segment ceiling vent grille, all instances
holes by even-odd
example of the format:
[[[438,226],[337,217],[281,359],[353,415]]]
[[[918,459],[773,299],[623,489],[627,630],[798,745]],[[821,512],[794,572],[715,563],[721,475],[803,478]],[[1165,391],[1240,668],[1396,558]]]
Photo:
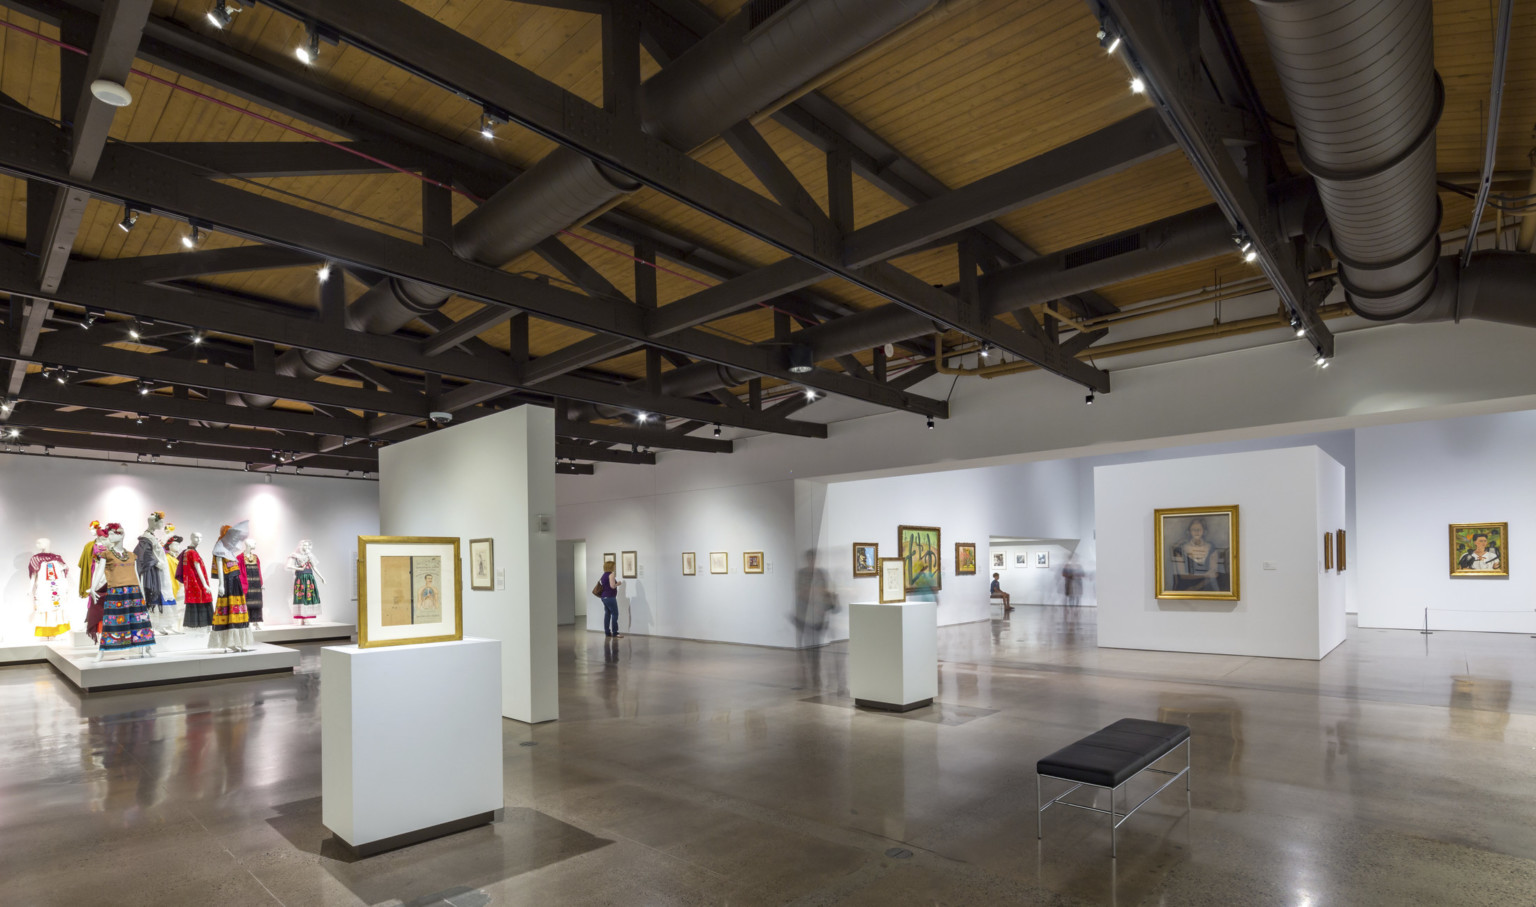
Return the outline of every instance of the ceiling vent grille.
[[[749,30],[756,29],[774,18],[799,0],[752,0],[748,9],[749,21]]]
[[[1067,253],[1064,257],[1064,269],[1071,269],[1142,249],[1140,232],[1111,239],[1093,246]]]

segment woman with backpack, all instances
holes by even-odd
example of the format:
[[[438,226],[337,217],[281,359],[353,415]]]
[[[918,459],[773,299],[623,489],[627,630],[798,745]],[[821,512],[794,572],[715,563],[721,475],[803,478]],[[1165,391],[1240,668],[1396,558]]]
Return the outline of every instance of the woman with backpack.
[[[618,622],[617,587],[623,583],[614,576],[615,564],[612,560],[603,562],[604,572],[592,592],[601,599],[604,609],[604,628],[605,636],[615,638],[623,638],[618,631]]]

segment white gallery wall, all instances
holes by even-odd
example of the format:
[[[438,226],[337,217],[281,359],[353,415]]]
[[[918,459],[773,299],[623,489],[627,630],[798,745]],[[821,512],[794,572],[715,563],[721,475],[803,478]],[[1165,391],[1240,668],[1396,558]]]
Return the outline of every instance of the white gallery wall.
[[[1343,578],[1323,566],[1322,534],[1343,523],[1343,466],[1315,446],[1280,449],[1097,467],[1095,473],[1099,645],[1108,647],[1318,659],[1344,640]],[[1238,505],[1240,601],[1163,600],[1155,598],[1154,510],[1161,508]]]
[[[1422,629],[1427,607],[1432,628],[1536,633],[1536,549],[1536,412],[1527,411],[1360,429],[1357,433],[1359,531],[1350,537],[1357,557],[1348,567],[1360,577],[1359,626]],[[1483,522],[1508,522],[1508,578],[1452,578],[1449,574],[1449,524]]]
[[[249,518],[267,589],[266,624],[291,623],[292,576],[282,566],[302,538],[312,539],[317,563],[328,582],[320,585],[322,619],[354,624],[356,613],[355,564],[356,536],[378,532],[378,485],[370,481],[323,477],[261,474],[163,465],[29,456],[0,456],[0,623],[0,633],[8,641],[32,637],[27,566],[37,538],[46,536],[73,571],[84,544],[91,538],[90,521],[123,523],[130,549],[152,510],[161,510],[184,538],[198,530],[205,537],[200,549],[208,559],[221,525]],[[83,602],[77,604],[73,619],[83,620]]]
[[[379,526],[383,535],[459,537],[463,564],[459,580],[463,595],[465,635],[496,639],[502,642],[503,715],[529,723],[558,718],[556,631],[557,621],[553,411],[544,407],[523,406],[388,446],[380,452]],[[472,590],[468,582],[468,541],[473,538],[493,538],[496,589]],[[542,513],[549,521],[549,531],[540,531],[536,522]]]

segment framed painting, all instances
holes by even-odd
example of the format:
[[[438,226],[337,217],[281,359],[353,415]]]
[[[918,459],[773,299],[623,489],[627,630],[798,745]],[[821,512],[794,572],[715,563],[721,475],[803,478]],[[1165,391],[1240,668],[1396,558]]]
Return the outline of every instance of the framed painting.
[[[686,576],[692,576],[696,575],[696,552],[682,552],[681,558],[682,566],[682,574]]]
[[[710,574],[726,574],[729,572],[728,565],[728,552],[711,552],[709,556],[710,558]]]
[[[613,553],[603,553],[601,563],[602,569],[607,570],[606,564],[614,564],[614,569],[617,570],[618,560],[617,555]]]
[[[1334,557],[1335,553],[1334,548],[1335,544],[1334,540],[1334,536],[1332,532],[1325,532],[1323,545],[1324,553],[1324,571],[1332,571],[1334,568]]]
[[[1014,557],[1014,566],[1018,568],[1023,568],[1029,566],[1029,554],[1026,552],[1015,552]]]
[[[879,563],[879,603],[901,603],[905,601],[905,561],[900,558],[880,558]]]
[[[1155,596],[1160,599],[1181,599],[1235,601],[1240,599],[1239,510],[1237,505],[1229,506],[1158,509],[1154,511]]]
[[[490,537],[489,538],[471,539],[469,543],[470,567],[470,585],[473,590],[485,591],[494,589],[494,560],[493,541]]]
[[[1002,570],[1007,569],[1008,565],[1007,552],[993,552],[991,555],[991,565],[993,570]]]
[[[1336,554],[1335,558],[1336,568],[1341,573],[1345,571],[1346,567],[1346,530],[1340,527],[1335,534]]]
[[[449,641],[463,639],[460,543],[459,538],[421,537],[358,536],[358,645],[363,648]]]
[[[1508,522],[1496,523],[1466,524],[1451,524],[1449,528],[1450,542],[1450,576],[1455,577],[1478,577],[1487,578],[1508,576]]]
[[[898,555],[905,565],[904,587],[907,593],[920,589],[936,591],[942,590],[942,563],[941,530],[937,527],[907,526],[898,526]]]
[[[1034,555],[1034,566],[1037,568],[1048,568],[1050,564],[1049,556],[1049,552],[1036,552]]]
[[[743,556],[744,573],[755,574],[760,574],[764,572],[764,554],[761,550],[752,552],[745,552]]]
[[[957,576],[976,574],[976,543],[956,543],[955,560],[955,571]]]
[[[875,576],[878,572],[878,543],[854,542],[852,548],[853,575],[857,577],[864,576]]]
[[[637,569],[637,552],[633,551],[623,551],[621,554],[621,577],[625,579],[637,578],[638,574]]]

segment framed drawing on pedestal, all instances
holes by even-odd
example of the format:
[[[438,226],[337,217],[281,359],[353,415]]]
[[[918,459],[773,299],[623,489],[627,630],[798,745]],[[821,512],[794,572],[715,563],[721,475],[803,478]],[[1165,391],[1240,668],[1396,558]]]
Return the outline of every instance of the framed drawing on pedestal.
[[[459,538],[358,536],[358,646],[363,648],[450,641],[463,639],[460,545]]]
[[[1154,511],[1155,597],[1161,599],[1194,599],[1235,601],[1240,599],[1239,510],[1237,505],[1225,506],[1158,509]]]
[[[879,603],[901,603],[905,601],[905,565],[902,558],[881,558],[879,562]]]

